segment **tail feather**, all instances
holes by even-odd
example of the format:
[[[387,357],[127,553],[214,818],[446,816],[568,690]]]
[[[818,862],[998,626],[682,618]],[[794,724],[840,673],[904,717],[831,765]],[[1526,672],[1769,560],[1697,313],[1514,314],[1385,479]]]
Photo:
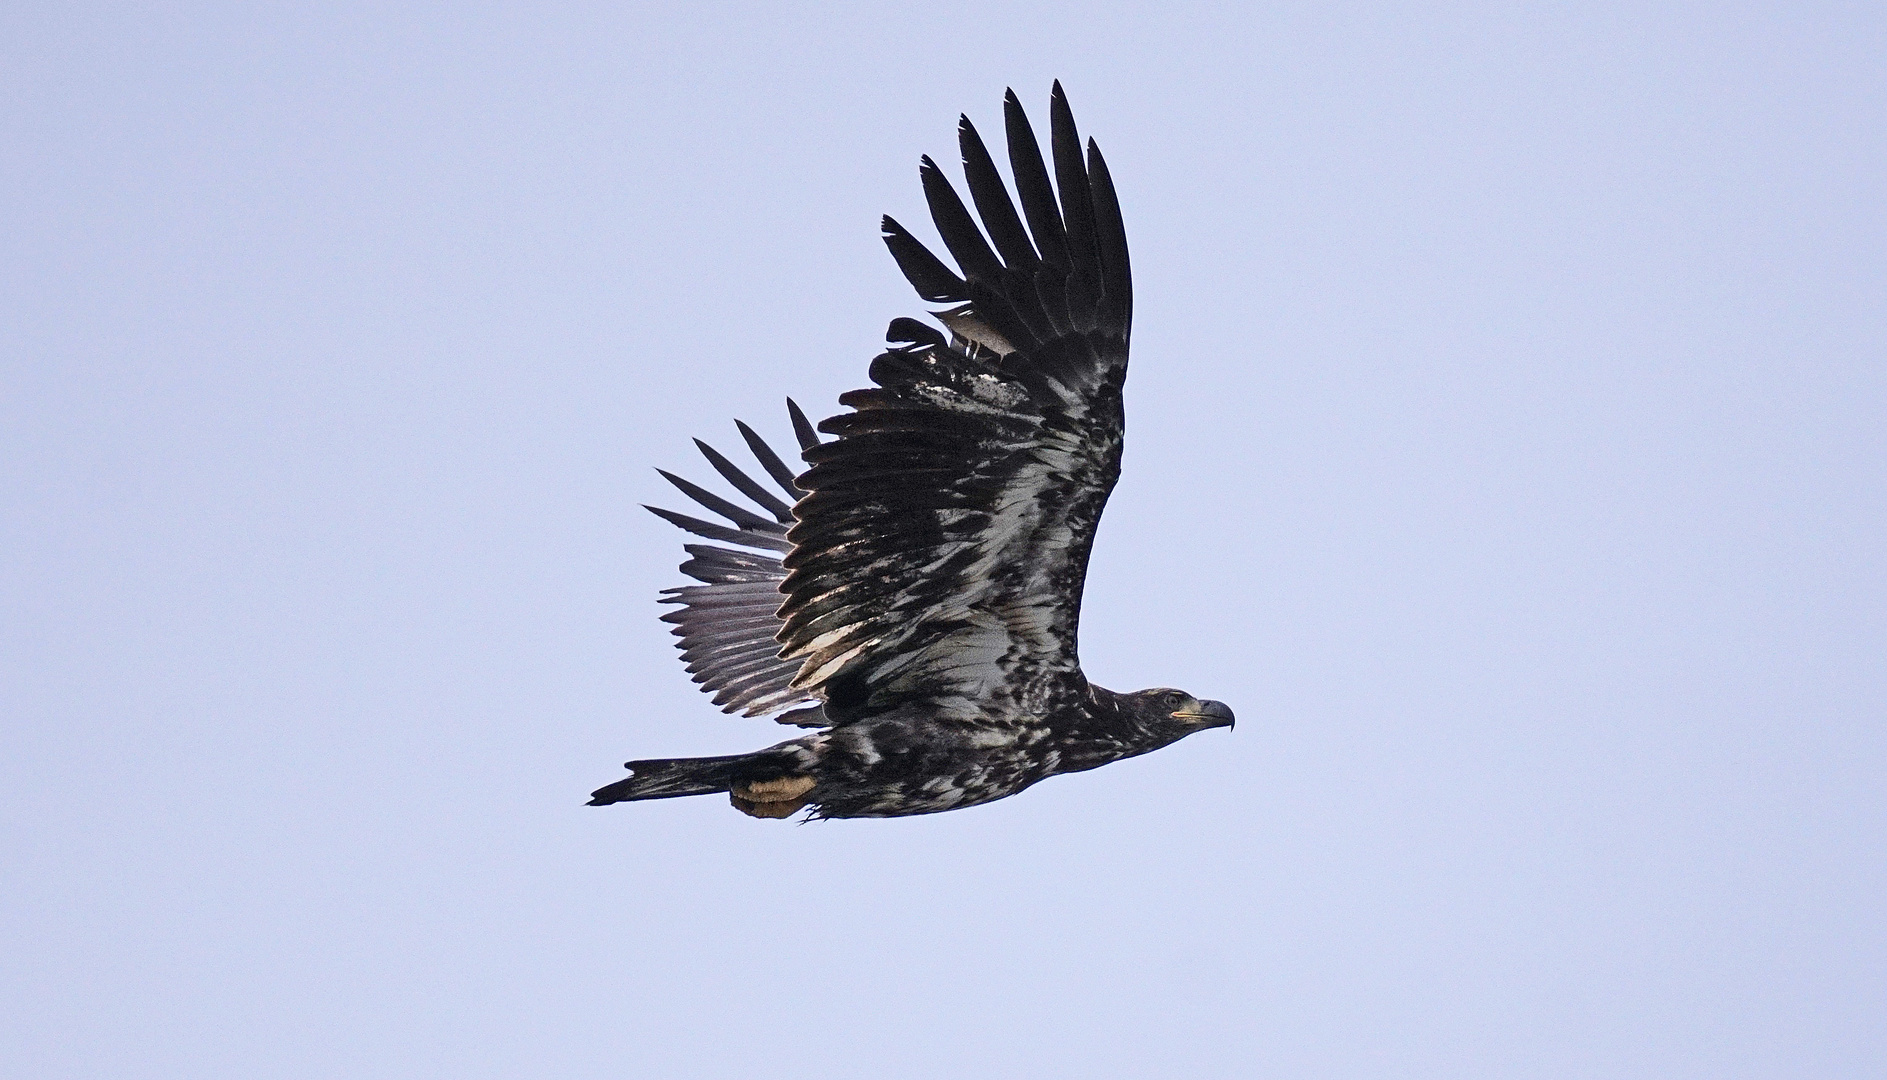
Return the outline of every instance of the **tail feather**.
[[[633,775],[594,791],[589,805],[605,805],[618,802],[669,798],[726,792],[731,789],[742,766],[758,756],[753,753],[718,757],[643,760],[625,763]]]

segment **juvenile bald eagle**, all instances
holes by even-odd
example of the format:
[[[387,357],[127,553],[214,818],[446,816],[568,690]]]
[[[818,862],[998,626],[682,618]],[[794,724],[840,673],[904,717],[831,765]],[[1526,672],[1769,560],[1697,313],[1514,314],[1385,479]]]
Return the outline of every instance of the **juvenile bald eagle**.
[[[1202,729],[1233,725],[1229,707],[1166,687],[1120,694],[1089,683],[1077,660],[1077,623],[1094,531],[1120,470],[1131,301],[1128,253],[1116,193],[1097,145],[1083,147],[1058,82],[1050,102],[1053,185],[1030,124],[1012,90],[1004,99],[1008,152],[1021,215],[967,116],[958,125],[963,168],[982,228],[928,156],[920,177],[937,230],[961,272],[951,270],[889,216],[882,235],[902,271],[950,334],[912,319],[895,319],[869,373],[874,386],[841,396],[846,411],[818,425],[837,439],[822,442],[797,406],[787,403],[807,468],[795,474],[745,423],[738,430],[783,500],[699,440],[709,463],[758,509],[748,509],[665,472],[678,489],[732,525],[649,508],[688,532],[735,547],[690,543],[682,571],[700,583],[666,592],[687,668],[723,709],[817,731],[750,754],[627,762],[633,775],[594,792],[592,805],[727,792],[736,807],[755,817],[785,818],[807,805],[821,818],[902,816],[962,808],[1011,795],[1051,775],[1082,771],[1160,748]]]

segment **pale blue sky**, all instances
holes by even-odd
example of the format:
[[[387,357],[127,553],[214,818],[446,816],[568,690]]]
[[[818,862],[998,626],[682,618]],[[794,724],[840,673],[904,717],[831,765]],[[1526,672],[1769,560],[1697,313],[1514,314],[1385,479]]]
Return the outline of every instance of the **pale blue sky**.
[[[0,847],[0,1072],[19,1077],[1251,1077],[1853,1077],[1887,1071],[1887,727],[1887,436],[1886,19],[1878,5],[771,5],[109,6],[13,4],[0,14],[0,603]],[[735,415],[782,439],[786,393],[822,414],[863,376],[888,318],[922,312],[876,238],[880,212],[919,225],[918,154],[952,160],[959,110],[993,134],[1010,84],[1041,123],[1055,76],[1110,159],[1135,253],[1137,316],[1126,474],[1102,526],[1082,629],[1085,667],[1104,686],[1178,685],[1234,705],[1240,726],[986,807],[924,819],[796,826],[745,819],[716,799],[583,808],[627,757],[744,751],[781,737],[771,724],[722,716],[686,681],[653,598],[678,577],[679,534],[635,505],[671,497],[653,465],[707,477],[687,438],[735,445]]]

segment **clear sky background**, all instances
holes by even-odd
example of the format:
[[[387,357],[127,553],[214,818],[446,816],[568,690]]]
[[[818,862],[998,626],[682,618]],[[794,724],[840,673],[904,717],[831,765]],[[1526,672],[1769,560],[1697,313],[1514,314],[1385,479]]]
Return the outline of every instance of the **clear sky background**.
[[[1463,1077],[1855,1077],[1887,1071],[1887,570],[1886,14],[1874,3],[1376,5],[1273,5],[299,5],[7,5],[0,15],[0,484],[1,1072],[17,1077]],[[1081,644],[1089,675],[1118,690],[1168,683],[1233,704],[1240,726],[989,806],[922,819],[796,825],[746,819],[715,798],[585,809],[627,757],[746,751],[783,737],[770,723],[720,716],[686,679],[657,616],[682,537],[636,504],[674,500],[652,466],[708,477],[689,436],[737,447],[736,415],[785,440],[785,394],[823,415],[863,377],[889,318],[922,311],[878,242],[878,213],[923,226],[918,155],[952,161],[959,110],[993,134],[1010,84],[1042,124],[1055,76],[1113,165],[1134,247],[1138,302],[1126,469],[1095,553]]]

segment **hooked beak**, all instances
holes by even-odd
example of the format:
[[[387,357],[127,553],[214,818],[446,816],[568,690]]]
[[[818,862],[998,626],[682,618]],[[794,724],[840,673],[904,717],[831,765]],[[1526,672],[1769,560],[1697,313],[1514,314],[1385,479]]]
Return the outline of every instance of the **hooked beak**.
[[[1235,726],[1235,715],[1228,705],[1215,700],[1203,700],[1198,703],[1198,709],[1179,712],[1174,715],[1194,720],[1200,723],[1202,729],[1224,726],[1229,728]]]

